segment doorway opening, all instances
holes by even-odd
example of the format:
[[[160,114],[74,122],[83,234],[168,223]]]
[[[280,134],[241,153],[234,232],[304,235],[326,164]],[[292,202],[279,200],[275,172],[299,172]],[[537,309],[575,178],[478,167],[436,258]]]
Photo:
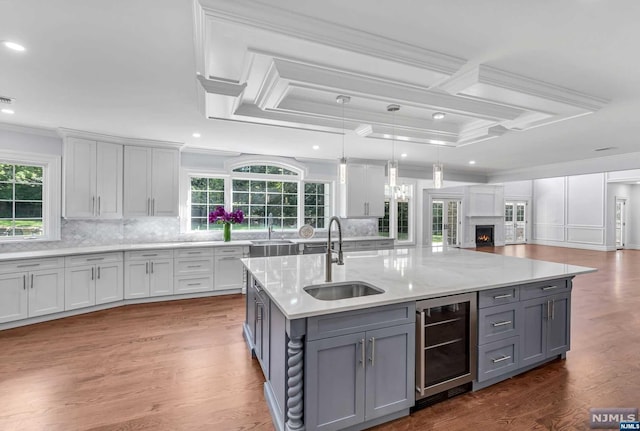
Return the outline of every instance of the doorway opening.
[[[461,219],[460,215],[461,201],[453,199],[440,199],[432,201],[432,206],[431,211],[432,215],[431,238],[431,246],[441,246],[445,245],[455,247],[460,247],[460,233]]]
[[[616,249],[622,249],[625,247],[626,237],[626,200],[616,198],[615,204],[615,227]]]
[[[505,203],[505,225],[504,230],[505,240],[505,244],[519,244],[526,243],[526,226],[527,222],[526,217],[527,201],[510,201]]]

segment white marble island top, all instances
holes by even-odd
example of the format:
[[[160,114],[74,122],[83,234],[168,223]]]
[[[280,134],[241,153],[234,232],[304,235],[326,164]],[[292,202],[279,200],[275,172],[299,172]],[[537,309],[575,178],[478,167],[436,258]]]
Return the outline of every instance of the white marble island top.
[[[430,248],[401,248],[393,250],[350,252],[344,254],[344,265],[333,264],[332,282],[363,281],[382,289],[384,293],[362,297],[328,301],[315,299],[302,289],[306,286],[325,283],[325,254],[320,254],[243,259],[244,264],[262,286],[270,298],[289,320],[415,300],[424,299],[573,276],[597,271],[593,268],[458,249],[434,251]]]

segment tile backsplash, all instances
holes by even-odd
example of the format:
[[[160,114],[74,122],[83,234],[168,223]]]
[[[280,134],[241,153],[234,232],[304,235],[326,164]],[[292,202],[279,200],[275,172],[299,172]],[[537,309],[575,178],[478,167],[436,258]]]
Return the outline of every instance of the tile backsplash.
[[[222,240],[222,230],[195,232],[180,232],[180,222],[178,218],[162,217],[110,220],[73,220],[61,219],[61,240],[44,242],[15,242],[7,244],[0,244],[0,252],[12,252],[106,245],[140,243],[198,241]],[[353,237],[374,236],[378,235],[378,219],[370,218],[366,219],[341,219],[344,237]],[[235,231],[232,230],[232,240],[262,239],[266,237],[266,232]],[[274,229],[272,238],[298,238],[298,232],[287,232]],[[316,232],[315,237],[326,237],[326,232]]]

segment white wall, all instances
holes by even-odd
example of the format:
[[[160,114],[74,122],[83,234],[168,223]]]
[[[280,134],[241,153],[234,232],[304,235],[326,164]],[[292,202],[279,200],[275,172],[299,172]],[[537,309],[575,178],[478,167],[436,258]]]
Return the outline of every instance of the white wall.
[[[605,223],[606,199],[607,191],[605,173],[533,180],[533,243],[579,248],[602,250],[607,250],[605,235],[606,228]]]
[[[26,129],[23,131],[6,129],[0,124],[0,150],[5,150],[26,153],[53,155],[57,155],[62,156],[62,139],[56,136],[51,132],[44,132],[40,134],[28,133]]]

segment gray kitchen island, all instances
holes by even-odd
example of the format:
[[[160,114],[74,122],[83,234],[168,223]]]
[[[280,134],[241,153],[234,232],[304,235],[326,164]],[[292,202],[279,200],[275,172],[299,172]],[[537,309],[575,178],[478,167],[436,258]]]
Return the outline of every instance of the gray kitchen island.
[[[473,318],[473,330],[466,329],[465,347],[474,369],[466,373],[472,390],[480,389],[565,355],[570,346],[570,314],[572,279],[576,275],[596,271],[591,268],[456,249],[407,248],[402,249],[345,253],[343,265],[333,265],[332,283],[325,282],[325,255],[304,255],[243,259],[247,272],[247,317],[244,327],[244,336],[252,353],[257,357],[265,376],[264,393],[277,430],[361,430],[407,415],[419,396],[433,395],[443,383],[453,388],[457,380],[445,376],[430,389],[423,388],[425,361],[435,349],[424,351],[425,320],[430,318],[430,310],[441,310],[453,316],[460,311],[457,305],[442,307],[443,299],[468,297],[467,314]],[[365,295],[341,299],[324,293],[346,286],[351,294]],[[440,339],[449,330],[434,325],[437,347],[454,345]],[[438,307],[421,311],[421,305],[430,302]],[[431,374],[440,372],[438,367],[428,365]],[[435,325],[458,320],[445,319]]]

